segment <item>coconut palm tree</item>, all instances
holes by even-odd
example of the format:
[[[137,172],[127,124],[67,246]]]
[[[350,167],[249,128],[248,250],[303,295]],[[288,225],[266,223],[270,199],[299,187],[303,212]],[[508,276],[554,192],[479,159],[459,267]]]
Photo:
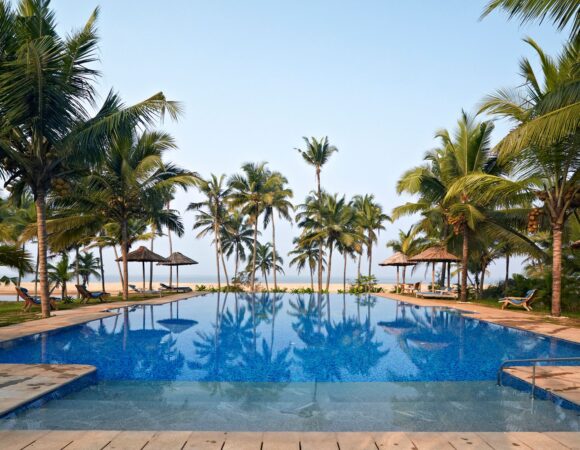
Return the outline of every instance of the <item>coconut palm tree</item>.
[[[54,13],[47,0],[20,0],[15,9],[6,1],[0,2],[0,29],[2,33],[0,51],[0,156],[3,160],[0,175],[17,199],[26,190],[30,191],[35,201],[38,223],[37,232],[39,264],[40,293],[43,318],[50,315],[47,269],[47,255],[46,206],[47,198],[56,187],[65,187],[74,175],[80,175],[101,158],[103,145],[120,124],[149,125],[165,112],[176,118],[179,113],[179,105],[169,101],[160,93],[132,107],[125,107],[116,94],[110,93],[94,116],[88,115],[95,105],[97,72],[93,67],[97,59],[98,38],[96,32],[97,9],[92,13],[84,26],[64,37],[59,37]]]
[[[67,283],[73,279],[74,273],[71,269],[71,265],[69,264],[69,260],[68,253],[63,252],[60,260],[55,264],[48,264],[48,276],[49,282],[54,284],[54,288],[61,287],[61,296],[64,300],[67,296]]]
[[[272,255],[273,261],[277,261],[276,245],[275,222],[275,216],[277,212],[279,218],[282,218],[290,222],[292,221],[291,213],[294,209],[294,207],[289,199],[293,197],[293,193],[292,190],[285,186],[287,184],[287,180],[280,172],[275,172],[272,176],[276,177],[279,183],[278,185],[273,188],[272,196],[267,199],[264,211],[264,227],[265,229],[270,221],[272,225]],[[274,290],[277,290],[277,281],[276,270],[273,272]]]
[[[223,227],[226,220],[227,213],[226,208],[226,201],[232,190],[225,183],[225,175],[217,176],[212,173],[208,180],[200,179],[197,184],[199,190],[205,198],[202,202],[190,203],[187,209],[193,211],[197,212],[193,228],[201,230],[196,237],[200,238],[210,234],[213,235],[216,257],[216,263],[218,282],[218,289],[221,289],[220,264],[220,258],[226,279],[226,285],[229,285],[229,280],[224,258],[223,254],[222,241]]]
[[[323,166],[329,161],[330,157],[333,153],[338,152],[338,148],[335,146],[330,144],[327,137],[320,139],[303,137],[306,145],[305,149],[296,149],[302,156],[306,163],[314,167],[315,168],[316,184],[316,192],[319,204],[319,209],[321,209],[322,202],[321,179],[321,171]],[[318,272],[318,292],[322,293],[322,273],[323,267],[322,263],[323,251],[319,251]],[[323,250],[323,244],[321,240],[318,246],[320,250]]]
[[[195,174],[163,161],[164,152],[175,147],[173,139],[167,133],[147,131],[139,133],[137,129],[129,129],[124,127],[113,136],[105,151],[105,156],[98,169],[93,171],[79,182],[68,199],[63,199],[63,205],[84,212],[79,221],[101,220],[106,219],[110,224],[115,224],[120,237],[123,283],[123,298],[128,299],[128,266],[127,255],[131,242],[135,237],[130,234],[131,223],[147,227],[152,216],[156,216],[159,223],[179,234],[183,234],[183,226],[179,217],[175,211],[160,208],[169,187],[186,189],[194,184],[198,178]],[[74,220],[69,219],[71,227],[76,225]]]
[[[527,205],[533,201],[539,201],[541,206],[531,212],[531,219],[539,215],[548,218],[552,232],[552,315],[559,316],[561,312],[561,280],[563,233],[566,223],[580,205],[580,95],[580,79],[578,69],[578,40],[568,44],[560,56],[555,59],[546,54],[532,39],[526,40],[535,51],[541,63],[541,73],[536,73],[530,61],[524,58],[520,64],[523,84],[519,90],[501,90],[485,99],[481,110],[512,121],[516,126],[495,148],[500,162],[514,166],[511,178],[495,174],[475,174],[464,181],[462,188],[466,189],[482,203],[499,198],[507,198],[514,204]],[[569,117],[565,111],[575,111],[575,115]]]
[[[572,39],[576,36],[580,30],[580,3],[576,0],[491,0],[486,6],[482,15],[484,17],[488,15],[496,9],[502,9],[508,13],[510,19],[514,17],[520,19],[522,24],[530,22],[535,20],[541,22],[548,17],[559,30],[564,29],[571,21],[572,25],[571,33]]]
[[[234,280],[238,280],[238,273],[239,263],[247,260],[246,250],[252,248],[253,236],[252,226],[248,222],[245,216],[238,211],[234,210],[228,214],[223,225],[221,240],[224,254],[229,258],[234,254],[235,263]]]
[[[262,244],[257,242],[255,268],[261,271],[266,284],[266,290],[269,290],[268,279],[268,274],[271,272],[275,273],[276,272],[284,273],[283,266],[283,259],[278,255],[274,261],[273,257],[273,252],[271,243]],[[253,270],[253,267],[248,267],[248,270]]]
[[[289,266],[296,266],[298,273],[299,273],[307,267],[310,275],[310,283],[312,291],[314,291],[314,272],[316,269],[319,259],[319,251],[318,242],[310,240],[298,238],[294,238],[293,242],[295,246],[293,250],[288,253],[288,256],[293,256],[289,263]],[[322,261],[324,266],[326,264],[326,260],[323,255]]]
[[[367,194],[363,196],[355,196],[353,200],[353,204],[356,211],[358,223],[365,237],[365,244],[367,249],[368,267],[368,276],[372,276],[372,249],[378,238],[380,231],[385,229],[383,223],[392,219],[383,212],[381,205],[376,202],[373,194]]]
[[[75,272],[81,277],[83,285],[87,285],[89,282],[91,276],[95,277],[97,280],[101,280],[100,268],[101,270],[101,263],[100,258],[96,257],[90,252],[83,252],[78,254],[77,259],[73,263],[73,267],[75,268]]]
[[[408,231],[399,230],[397,240],[389,240],[386,244],[387,247],[392,249],[395,252],[399,252],[408,257],[411,257],[421,252],[429,245],[430,241],[419,233],[415,227],[410,227]],[[407,266],[402,266],[402,280],[403,286],[406,282],[406,272]]]
[[[263,162],[261,163],[247,163],[242,166],[242,174],[236,174],[230,177],[228,184],[231,190],[229,201],[231,207],[235,208],[239,208],[242,214],[248,216],[248,220],[254,227],[253,245],[251,266],[251,288],[254,292],[255,283],[256,255],[259,218],[268,203],[272,202],[273,192],[282,184],[280,179],[266,167],[267,163]]]

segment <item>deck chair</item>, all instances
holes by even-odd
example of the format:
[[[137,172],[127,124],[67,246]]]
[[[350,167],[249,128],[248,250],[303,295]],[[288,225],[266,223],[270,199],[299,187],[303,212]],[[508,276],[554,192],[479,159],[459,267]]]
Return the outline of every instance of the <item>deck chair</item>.
[[[531,304],[536,299],[537,289],[532,289],[527,292],[525,297],[506,297],[499,300],[499,303],[502,303],[502,310],[506,308],[510,305],[522,307],[528,311],[532,311]]]
[[[137,287],[136,285],[132,284],[128,284],[128,286],[133,292],[146,295],[149,294],[160,294],[160,291],[158,290],[144,290]]]
[[[84,285],[75,285],[78,292],[81,297],[83,303],[87,303],[90,299],[98,299],[102,303],[106,297],[110,296],[110,293],[98,291],[92,292],[87,289]]]
[[[457,299],[458,297],[457,292],[449,291],[445,290],[445,291],[441,290],[437,291],[432,292],[428,291],[421,292],[419,291],[415,293],[416,297],[420,298],[443,299]]]
[[[41,306],[41,301],[40,297],[36,296],[30,296],[28,289],[21,287],[16,287],[16,291],[19,297],[23,299],[25,303],[22,309],[27,312],[34,306]],[[57,301],[61,298],[51,296],[49,302],[50,300],[50,308],[54,310],[58,309]]]
[[[163,283],[160,283],[161,289],[163,291],[174,291],[180,293],[192,292],[192,289],[189,287],[173,287]]]

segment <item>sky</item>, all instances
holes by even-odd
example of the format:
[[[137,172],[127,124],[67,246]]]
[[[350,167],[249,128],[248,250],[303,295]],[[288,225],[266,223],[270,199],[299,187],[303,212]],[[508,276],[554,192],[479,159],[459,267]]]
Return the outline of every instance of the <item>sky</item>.
[[[325,136],[340,149],[323,169],[322,184],[329,192],[351,195],[373,193],[386,212],[409,199],[396,194],[395,185],[402,172],[422,162],[423,154],[437,144],[433,134],[438,128],[453,128],[462,108],[474,112],[483,96],[498,88],[518,85],[518,62],[521,56],[533,57],[532,51],[521,39],[529,34],[549,53],[558,53],[567,35],[556,31],[550,24],[521,26],[500,12],[479,21],[485,0],[391,1],[294,0],[290,1],[221,0],[217,1],[177,0],[164,1],[52,0],[62,33],[82,26],[93,9],[99,5],[100,65],[99,91],[103,98],[111,88],[120,93],[128,105],[162,91],[171,99],[182,102],[186,113],[176,124],[166,120],[162,127],[175,136],[180,149],[169,153],[167,158],[202,175],[235,173],[245,161],[267,161],[270,168],[286,174],[298,204],[314,186],[314,170],[305,164],[295,149],[303,145],[302,136]],[[200,199],[196,192],[179,193],[172,206],[183,212],[186,234],[173,245],[175,249],[197,260],[199,265],[182,269],[182,275],[215,276],[214,253],[209,239],[196,239],[192,229],[193,213],[184,211],[188,203]],[[392,254],[384,244],[413,223],[413,217],[387,224],[374,251],[375,272],[380,279],[393,279],[394,269],[377,267],[376,263]],[[295,225],[281,223],[277,230],[277,245],[286,262],[292,239],[300,232]],[[492,280],[503,276],[503,260],[490,267]],[[155,242],[155,250],[162,255],[169,254],[166,237]],[[114,274],[113,255],[106,253],[107,273]],[[508,128],[500,123],[493,138],[497,141]],[[356,269],[354,262],[347,272],[352,278]],[[297,274],[286,266],[287,279]],[[129,268],[137,277],[140,267]],[[424,270],[419,270],[415,278],[423,278]],[[270,238],[269,229],[261,239]]]

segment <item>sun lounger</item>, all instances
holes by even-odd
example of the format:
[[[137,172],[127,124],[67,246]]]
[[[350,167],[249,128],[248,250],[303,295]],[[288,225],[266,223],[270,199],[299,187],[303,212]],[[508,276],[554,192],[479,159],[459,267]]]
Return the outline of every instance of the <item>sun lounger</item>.
[[[163,291],[172,291],[181,293],[192,292],[192,289],[189,287],[175,287],[162,283],[160,283],[161,289]]]
[[[441,299],[457,299],[458,295],[457,291],[453,288],[449,288],[441,290],[429,291],[422,292],[418,291],[415,293],[416,297],[422,298]]]
[[[110,294],[106,292],[97,291],[93,292],[89,291],[85,286],[81,285],[75,285],[75,286],[83,301],[85,303],[92,299],[98,299],[102,303],[106,297],[110,296]]]
[[[136,285],[132,284],[128,284],[129,288],[136,293],[147,295],[148,294],[160,294],[160,291],[158,290],[145,290],[138,288]]]
[[[34,306],[41,306],[41,300],[39,296],[30,296],[28,289],[21,287],[16,287],[16,291],[19,297],[21,297],[25,302],[24,307],[23,305],[23,310],[28,312]],[[55,310],[59,308],[58,307],[56,302],[60,300],[60,298],[51,296],[49,302],[50,300],[50,308]]]
[[[528,311],[532,311],[531,304],[535,299],[537,291],[536,289],[532,289],[527,292],[525,297],[506,297],[499,300],[499,303],[502,303],[502,310],[506,308],[510,305],[522,307]]]

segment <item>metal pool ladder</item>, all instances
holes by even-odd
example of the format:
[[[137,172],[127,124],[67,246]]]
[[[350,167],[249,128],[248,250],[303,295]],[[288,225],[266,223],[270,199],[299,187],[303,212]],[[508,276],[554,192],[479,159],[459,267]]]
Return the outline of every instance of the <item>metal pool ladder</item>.
[[[502,387],[502,377],[503,371],[506,367],[510,366],[514,366],[525,363],[527,364],[532,363],[532,389],[530,395],[533,399],[535,395],[536,381],[536,368],[539,363],[547,363],[570,362],[580,362],[580,357],[567,357],[565,358],[547,358],[525,359],[519,359],[507,360],[503,362],[498,370],[497,375],[497,385]]]

